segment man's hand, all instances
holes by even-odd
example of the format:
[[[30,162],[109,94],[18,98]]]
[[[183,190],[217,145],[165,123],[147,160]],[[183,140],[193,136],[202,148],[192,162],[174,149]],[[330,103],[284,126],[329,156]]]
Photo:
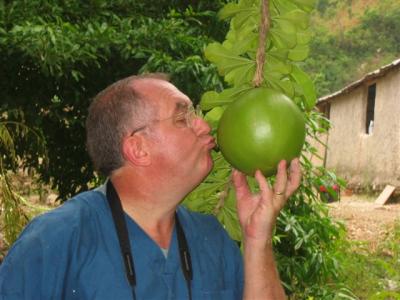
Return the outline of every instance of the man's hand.
[[[247,182],[245,174],[234,169],[233,176],[233,182],[236,190],[237,206],[239,220],[243,231],[246,243],[255,243],[262,247],[271,242],[273,232],[278,214],[289,198],[300,185],[301,175],[300,163],[297,157],[291,162],[288,175],[286,168],[286,161],[279,162],[275,185],[271,188],[262,173],[257,169],[255,177],[259,185],[260,192],[256,194],[252,193]]]

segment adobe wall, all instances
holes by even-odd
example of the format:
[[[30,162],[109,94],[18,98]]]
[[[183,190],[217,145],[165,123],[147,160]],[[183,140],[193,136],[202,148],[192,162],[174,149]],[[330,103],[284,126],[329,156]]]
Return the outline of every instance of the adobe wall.
[[[330,116],[332,127],[329,133],[326,165],[328,169],[336,170],[337,174],[347,179],[350,185],[372,186],[376,186],[380,189],[383,185],[390,184],[400,187],[400,68],[396,69],[376,80],[376,89],[374,130],[372,134],[365,133],[366,111],[368,84],[359,87],[347,94],[340,95],[333,99],[332,98]]]

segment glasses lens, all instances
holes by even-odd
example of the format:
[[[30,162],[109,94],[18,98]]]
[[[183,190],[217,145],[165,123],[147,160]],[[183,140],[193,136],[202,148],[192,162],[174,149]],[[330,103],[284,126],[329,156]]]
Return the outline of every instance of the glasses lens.
[[[202,117],[201,114],[201,110],[199,106],[197,104],[196,108],[195,108],[191,106],[188,111],[186,115],[187,115],[187,125],[188,127],[192,127],[193,122],[195,118]]]
[[[204,118],[204,116],[201,108],[200,105],[196,105],[195,113],[197,117]]]
[[[202,117],[201,109],[197,105],[196,109],[192,107],[188,107],[187,111],[178,114],[174,116],[173,121],[174,119],[174,125],[177,127],[185,127],[192,128],[193,120],[198,117]]]

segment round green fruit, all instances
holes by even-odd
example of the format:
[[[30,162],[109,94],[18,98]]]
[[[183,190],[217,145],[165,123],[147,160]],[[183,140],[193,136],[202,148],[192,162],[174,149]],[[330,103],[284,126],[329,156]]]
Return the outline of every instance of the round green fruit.
[[[280,160],[291,161],[293,158],[298,157],[300,153],[305,140],[305,119],[303,114],[294,102],[284,94],[268,88],[255,88],[244,94],[238,99],[227,107],[220,119],[217,134],[217,140],[221,151],[226,160],[235,168],[249,175],[254,176],[255,170],[260,169],[265,176],[270,176],[276,173],[276,168]]]

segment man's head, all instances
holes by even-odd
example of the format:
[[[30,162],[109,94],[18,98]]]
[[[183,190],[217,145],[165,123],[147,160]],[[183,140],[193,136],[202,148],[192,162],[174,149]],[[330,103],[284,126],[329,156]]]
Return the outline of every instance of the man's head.
[[[203,120],[197,117],[191,112],[193,108],[190,99],[170,83],[163,78],[133,76],[119,81],[98,94],[89,109],[89,115],[86,123],[87,129],[87,147],[96,169],[107,177],[114,171],[124,166],[132,167],[138,170],[155,171],[159,170],[157,176],[166,171],[171,176],[189,176],[191,171],[195,174],[202,174],[200,180],[210,171],[212,164],[209,152],[214,143],[212,138],[208,135],[210,128]]]
[[[145,103],[139,97],[138,93],[131,87],[131,82],[136,78],[132,76],[118,81],[99,93],[93,100],[89,108],[89,113],[86,122],[87,146],[88,152],[94,164],[95,169],[105,176],[109,176],[112,171],[122,166],[124,162],[121,151],[120,152],[122,139],[127,133],[131,125],[139,122]]]

